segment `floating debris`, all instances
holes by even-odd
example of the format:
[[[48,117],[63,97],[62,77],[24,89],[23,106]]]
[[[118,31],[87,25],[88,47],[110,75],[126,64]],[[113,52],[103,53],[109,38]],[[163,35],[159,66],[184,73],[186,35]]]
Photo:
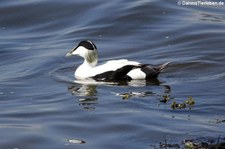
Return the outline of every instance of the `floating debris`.
[[[187,105],[192,106],[195,104],[195,100],[191,97],[189,97],[185,102]]]
[[[118,96],[121,96],[123,100],[129,99],[132,95],[130,94],[132,93],[124,93],[122,94],[118,94]]]
[[[169,100],[170,102],[171,97],[168,95],[163,95],[161,100],[160,101],[160,102],[167,103]]]
[[[204,138],[192,139],[188,139],[183,141],[182,144],[184,145],[185,149],[223,149],[225,148],[225,144],[224,140],[225,138],[222,138],[221,140],[220,136],[216,139],[208,138],[206,138],[202,137]],[[222,142],[219,141],[223,140],[222,141]]]
[[[195,103],[195,100],[191,97],[190,97],[182,103],[178,103],[175,101],[171,104],[171,108],[174,109],[184,109],[188,107],[190,110]]]
[[[164,37],[167,39],[171,37],[169,36]]]
[[[186,104],[184,103],[176,103],[176,101],[175,101],[171,104],[171,108],[174,109],[182,109],[186,108]]]
[[[128,98],[135,96],[140,97],[144,97],[154,94],[151,92],[129,92],[125,93],[116,93],[116,96],[121,96],[123,100],[130,99]]]
[[[82,102],[87,100],[84,98],[80,98],[79,101]]]
[[[225,119],[222,120],[217,118],[216,120],[216,124],[223,123],[225,123]]]
[[[193,139],[185,139],[181,141],[173,143],[169,143],[167,139],[164,140],[157,145],[155,144],[148,145],[152,148],[161,148],[165,149],[168,148],[179,149],[179,148],[186,149],[224,149],[225,147],[225,138],[220,136],[217,138],[212,138],[204,137]]]
[[[169,148],[177,148],[175,149],[180,148],[180,145],[178,144],[173,144],[167,143],[167,142],[166,138],[162,143],[161,141],[159,145],[161,149],[162,148],[166,148],[164,149]]]
[[[185,149],[192,149],[197,147],[197,145],[190,141],[188,141],[184,143],[184,145]]]
[[[160,148],[166,148],[164,149],[169,148],[173,148],[177,149],[181,147],[180,146],[179,144],[169,144],[165,143],[167,144],[160,143]]]
[[[69,143],[78,144],[82,144],[87,143],[85,141],[77,139],[69,139],[67,140]]]

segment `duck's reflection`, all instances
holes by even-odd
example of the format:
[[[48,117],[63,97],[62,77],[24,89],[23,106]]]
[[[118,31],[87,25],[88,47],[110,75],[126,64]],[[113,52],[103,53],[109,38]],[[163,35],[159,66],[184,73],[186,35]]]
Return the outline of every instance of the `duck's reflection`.
[[[83,96],[96,96],[97,91],[96,88],[98,86],[94,85],[84,84],[76,85],[78,84],[70,86],[69,85],[68,89],[71,93],[72,95]]]
[[[88,110],[95,109],[95,106],[93,105],[97,104],[97,91],[96,89],[97,85],[83,84],[78,84],[74,85],[70,86],[69,85],[68,90],[71,94],[79,97],[79,105],[83,106],[83,108]]]
[[[80,105],[85,109],[91,110],[95,108],[98,103],[98,94],[97,87],[100,86],[105,86],[107,91],[107,87],[109,87],[110,91],[108,92],[113,94],[116,96],[121,96],[123,100],[124,99],[127,99],[133,96],[140,97],[145,97],[154,95],[159,94],[159,93],[155,93],[147,88],[147,86],[155,86],[162,87],[163,89],[163,94],[161,91],[160,95],[164,96],[164,94],[170,94],[171,89],[170,86],[166,85],[162,82],[161,82],[157,79],[153,79],[155,80],[134,80],[127,82],[105,82],[81,81],[77,81],[72,85],[68,87],[68,91],[73,95],[77,97],[79,97],[79,105]],[[112,89],[113,86],[127,86],[128,92],[115,92]],[[144,91],[140,91],[139,87],[143,87]],[[138,92],[136,91],[138,88]],[[117,90],[118,91],[118,87]]]

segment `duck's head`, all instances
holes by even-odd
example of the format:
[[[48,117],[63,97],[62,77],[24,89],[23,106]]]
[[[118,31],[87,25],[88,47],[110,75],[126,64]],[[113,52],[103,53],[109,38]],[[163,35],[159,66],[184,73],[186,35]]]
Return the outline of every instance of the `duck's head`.
[[[85,62],[93,66],[95,66],[97,64],[98,58],[98,54],[96,45],[91,41],[89,40],[83,40],[85,41],[81,41],[79,44],[66,54],[67,57],[70,56],[74,55],[78,55],[84,58]]]

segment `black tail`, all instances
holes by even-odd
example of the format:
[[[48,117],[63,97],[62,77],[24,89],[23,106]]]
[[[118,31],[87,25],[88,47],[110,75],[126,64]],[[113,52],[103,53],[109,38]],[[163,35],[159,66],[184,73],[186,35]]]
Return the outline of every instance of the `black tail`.
[[[142,65],[141,71],[142,70],[146,75],[146,79],[150,79],[157,78],[158,74],[161,72],[168,66],[169,62],[162,64],[156,67],[151,67],[150,65],[146,64]]]
[[[155,69],[158,69],[159,72],[161,72],[167,67],[170,62],[166,62],[166,63],[160,65]]]

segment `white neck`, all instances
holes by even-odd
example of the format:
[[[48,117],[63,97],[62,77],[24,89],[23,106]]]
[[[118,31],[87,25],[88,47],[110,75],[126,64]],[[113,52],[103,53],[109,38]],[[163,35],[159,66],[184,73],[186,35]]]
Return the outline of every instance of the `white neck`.
[[[86,67],[93,68],[97,65],[97,61],[95,61],[91,63],[86,60],[85,59],[82,65],[82,66]]]
[[[75,77],[78,79],[85,79],[90,77],[91,75],[92,77],[92,69],[95,68],[95,67],[97,63],[97,61],[94,63],[90,63],[86,60],[84,60],[83,64],[82,64],[76,69],[75,73]]]
[[[91,65],[93,67],[97,65],[98,59],[98,55],[97,50],[90,51],[90,50],[86,52],[84,58],[83,56],[84,60],[83,64],[86,63],[87,65]]]
[[[84,58],[83,64],[80,65],[75,72],[75,74],[76,78],[80,79],[84,79],[90,77],[93,73],[92,69],[94,69],[97,64],[98,60],[98,54],[97,49],[92,50],[88,50],[85,48],[81,46],[82,47],[79,47],[75,50],[73,54],[76,55],[78,55]]]

